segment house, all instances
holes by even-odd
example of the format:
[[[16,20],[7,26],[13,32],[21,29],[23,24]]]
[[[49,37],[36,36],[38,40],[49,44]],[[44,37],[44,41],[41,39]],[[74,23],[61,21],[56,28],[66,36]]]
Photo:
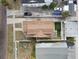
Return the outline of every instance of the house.
[[[23,28],[24,34],[25,34],[27,38],[53,38],[55,36],[54,27],[54,23],[50,21],[47,21],[43,20],[45,21],[41,20],[35,20],[31,21],[24,21],[23,24]]]
[[[21,0],[22,6],[27,7],[39,7],[45,5],[45,4],[48,5],[52,2],[54,1],[52,0]]]

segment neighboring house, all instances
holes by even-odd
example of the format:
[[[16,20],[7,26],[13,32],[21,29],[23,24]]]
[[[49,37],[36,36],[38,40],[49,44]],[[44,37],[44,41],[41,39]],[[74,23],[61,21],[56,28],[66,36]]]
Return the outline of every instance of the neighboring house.
[[[71,22],[67,21],[69,22],[65,22],[65,38],[70,37],[72,37],[77,38],[78,36],[78,22],[74,21],[69,21]]]
[[[64,11],[69,11],[69,5],[64,5],[63,10]],[[77,6],[78,5],[74,4],[74,9],[75,13],[77,10]]]
[[[50,21],[36,20],[34,21],[25,21],[23,22],[23,26],[24,34],[29,38],[35,38],[33,37],[38,38],[53,38],[55,36],[54,27],[54,23]]]
[[[52,0],[21,0],[22,6],[27,7],[39,7],[45,5],[45,4],[48,5],[52,2],[54,1]]]

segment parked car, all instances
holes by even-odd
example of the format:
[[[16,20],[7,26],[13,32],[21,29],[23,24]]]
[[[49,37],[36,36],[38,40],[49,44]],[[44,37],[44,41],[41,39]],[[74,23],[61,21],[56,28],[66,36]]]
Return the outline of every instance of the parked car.
[[[53,15],[61,15],[61,11],[59,10],[54,10],[52,14]]]
[[[32,16],[32,13],[30,12],[24,12],[24,16]]]

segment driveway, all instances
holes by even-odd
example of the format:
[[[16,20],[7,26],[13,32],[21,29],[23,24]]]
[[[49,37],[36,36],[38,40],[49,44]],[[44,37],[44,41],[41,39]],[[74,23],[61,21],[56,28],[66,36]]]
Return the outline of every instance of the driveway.
[[[76,51],[76,47],[72,47],[74,48],[68,48],[68,59],[76,59],[76,54],[77,56]]]

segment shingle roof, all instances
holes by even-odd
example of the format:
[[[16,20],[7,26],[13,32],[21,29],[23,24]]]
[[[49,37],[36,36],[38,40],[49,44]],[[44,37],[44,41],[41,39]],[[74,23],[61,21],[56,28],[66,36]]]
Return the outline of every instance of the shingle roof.
[[[50,21],[27,21],[23,23],[23,26],[24,32],[27,36],[32,37],[50,37],[54,34],[53,30],[55,29],[53,28],[54,24]]]

